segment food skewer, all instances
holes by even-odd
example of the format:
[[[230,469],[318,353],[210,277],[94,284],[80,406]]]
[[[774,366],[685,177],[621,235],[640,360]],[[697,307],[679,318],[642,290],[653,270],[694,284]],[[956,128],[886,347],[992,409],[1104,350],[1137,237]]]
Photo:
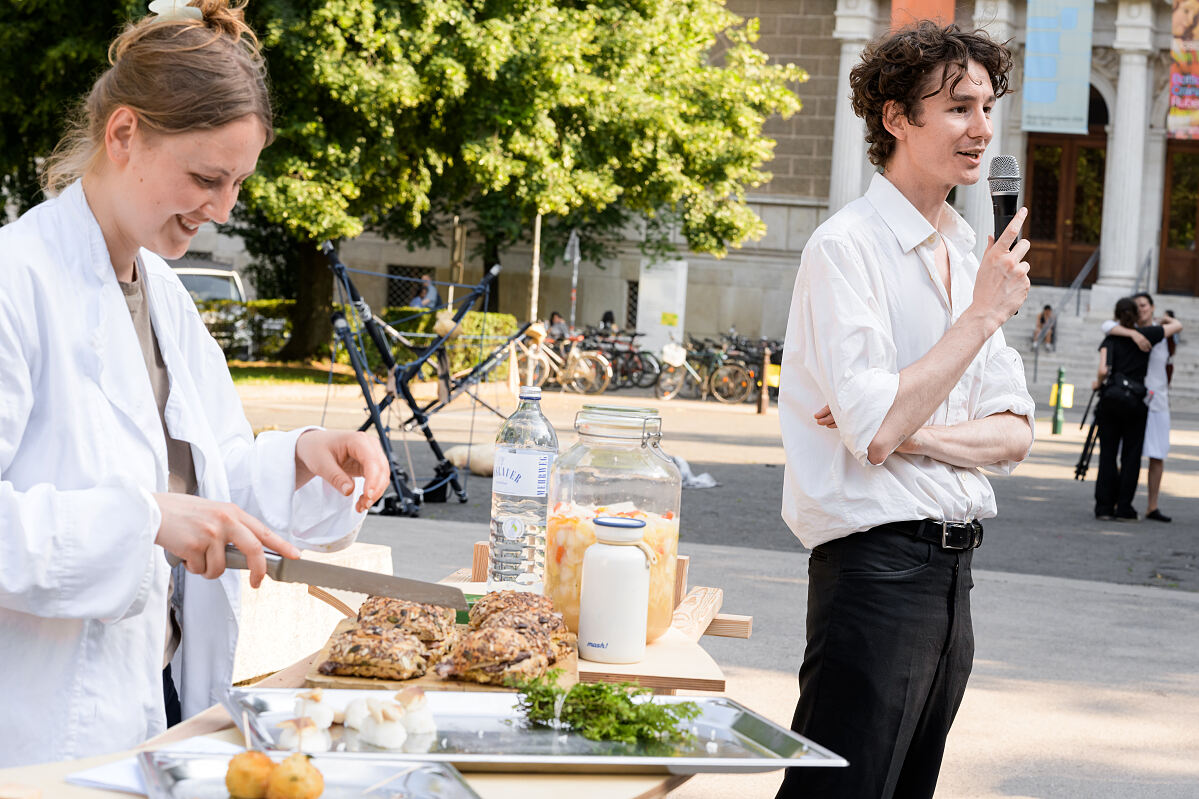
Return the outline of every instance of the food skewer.
[[[399,778],[417,769],[420,766],[409,766],[400,770],[388,777],[370,786],[363,790],[361,795],[365,796],[381,788]],[[408,793],[402,792],[396,799],[401,799]]]

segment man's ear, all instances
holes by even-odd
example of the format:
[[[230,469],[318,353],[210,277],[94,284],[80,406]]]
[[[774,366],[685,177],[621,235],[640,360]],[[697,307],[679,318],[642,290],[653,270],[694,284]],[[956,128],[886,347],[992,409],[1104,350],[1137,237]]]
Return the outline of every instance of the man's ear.
[[[139,120],[136,114],[129,108],[125,106],[120,106],[110,115],[105,127],[105,149],[110,161],[118,165],[125,165],[128,161],[134,144],[134,140],[138,130]]]
[[[900,103],[895,100],[889,100],[883,105],[882,119],[884,127],[897,141],[903,141],[906,137],[906,130],[910,123]]]

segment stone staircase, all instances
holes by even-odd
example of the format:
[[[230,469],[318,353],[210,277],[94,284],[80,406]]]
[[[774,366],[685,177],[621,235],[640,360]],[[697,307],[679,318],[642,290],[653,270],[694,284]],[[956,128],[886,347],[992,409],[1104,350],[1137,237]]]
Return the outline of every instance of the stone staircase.
[[[1080,415],[1090,395],[1090,384],[1096,375],[1098,363],[1098,347],[1102,339],[1100,327],[1104,320],[1111,318],[1112,308],[1090,308],[1090,290],[1082,291],[1079,315],[1075,315],[1075,300],[1066,308],[1058,307],[1066,292],[1063,288],[1034,286],[1022,311],[1003,327],[1007,343],[1022,354],[1029,390],[1039,407],[1047,407],[1059,366],[1065,369],[1064,382],[1075,384],[1075,408],[1072,416]],[[1170,392],[1171,410],[1177,413],[1199,413],[1199,298],[1154,294],[1157,313],[1171,309],[1184,326],[1182,341],[1173,359],[1174,369]],[[1038,357],[1032,346],[1032,336],[1037,316],[1046,303],[1058,310],[1056,345],[1054,352],[1042,347]]]

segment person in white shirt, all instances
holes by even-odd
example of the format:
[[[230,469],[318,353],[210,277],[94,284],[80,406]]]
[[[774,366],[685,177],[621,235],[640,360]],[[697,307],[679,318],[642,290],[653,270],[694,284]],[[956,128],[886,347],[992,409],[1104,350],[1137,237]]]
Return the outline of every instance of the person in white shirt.
[[[1160,486],[1164,472],[1164,462],[1168,453],[1171,426],[1168,393],[1170,381],[1167,366],[1171,353],[1171,334],[1167,333],[1157,344],[1152,344],[1135,328],[1127,328],[1118,324],[1115,320],[1106,320],[1101,327],[1104,335],[1124,336],[1131,338],[1141,351],[1150,353],[1144,384],[1152,394],[1149,403],[1142,454],[1149,459],[1147,474],[1147,498],[1146,519],[1169,523],[1173,518],[1162,513],[1159,507]],[[1181,324],[1169,316],[1155,322],[1153,297],[1145,291],[1133,296],[1137,306],[1137,327],[1147,327],[1155,324],[1176,325],[1181,331]]]
[[[851,75],[854,109],[866,121],[870,160],[881,168],[866,193],[821,224],[805,246],[794,290],[782,361],[780,420],[786,457],[782,515],[795,535],[810,549],[806,641],[793,729],[848,759],[847,769],[789,768],[778,797],[932,797],[948,731],[962,698],[974,655],[969,597],[971,552],[982,540],[980,520],[996,515],[995,497],[981,469],[1008,473],[1032,448],[1034,407],[1017,353],[1005,345],[1000,326],[1021,308],[1029,289],[1026,240],[1014,243],[1028,212],[1022,208],[979,263],[972,253],[976,236],[945,200],[953,187],[978,182],[983,154],[992,136],[990,108],[1006,91],[1010,52],[984,35],[923,22],[869,44]]]
[[[252,33],[228,0],[203,0],[202,8],[180,6],[127,27],[110,48],[111,67],[98,78],[75,125],[45,165],[44,184],[53,197],[0,230],[0,653],[0,684],[0,767],[89,756],[133,747],[166,728],[168,704],[178,692],[180,716],[190,716],[220,701],[230,685],[237,634],[240,579],[225,571],[227,544],[245,554],[254,588],[265,574],[264,547],[295,559],[299,546],[333,549],[350,545],[367,509],[384,492],[389,470],[378,443],[364,433],[308,429],[252,434],[219,347],[207,331],[187,291],[162,258],[182,257],[200,224],[225,221],[273,128],[262,59]]]

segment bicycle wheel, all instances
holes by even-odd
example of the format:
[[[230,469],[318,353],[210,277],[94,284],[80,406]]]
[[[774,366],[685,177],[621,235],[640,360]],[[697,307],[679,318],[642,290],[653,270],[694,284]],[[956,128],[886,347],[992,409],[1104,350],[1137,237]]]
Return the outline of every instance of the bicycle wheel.
[[[712,374],[710,380],[710,391],[718,401],[729,404],[735,404],[744,401],[750,391],[752,383],[749,373],[743,366],[735,363],[726,363],[717,368]]]
[[[569,387],[576,391],[587,394],[599,394],[608,388],[612,375],[612,368],[607,359],[596,353],[586,353],[580,355],[571,368],[571,373],[567,378],[567,383]]]
[[[540,352],[527,353],[522,352],[517,354],[517,362],[519,381],[520,385],[528,385],[543,386],[547,380],[551,370],[548,358]],[[530,373],[530,362],[533,366]]]
[[[642,367],[641,362],[636,352],[630,350],[619,353],[612,361],[613,371],[613,384],[619,383],[620,387],[633,387],[637,386],[641,377]],[[618,379],[618,363],[619,365],[619,382]]]
[[[609,387],[614,390],[630,385],[629,378],[629,364],[627,360],[627,353],[614,352],[607,356],[611,367],[612,375]]]
[[[683,385],[686,372],[684,368],[667,364],[663,365],[654,385],[655,397],[664,400],[669,400],[677,396]]]
[[[647,351],[641,351],[636,354],[639,357],[642,369],[639,378],[636,382],[637,386],[643,388],[649,388],[654,385],[662,368],[662,366],[657,357]]]

